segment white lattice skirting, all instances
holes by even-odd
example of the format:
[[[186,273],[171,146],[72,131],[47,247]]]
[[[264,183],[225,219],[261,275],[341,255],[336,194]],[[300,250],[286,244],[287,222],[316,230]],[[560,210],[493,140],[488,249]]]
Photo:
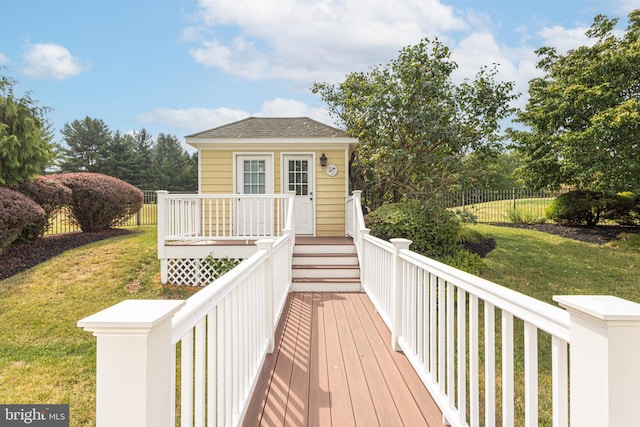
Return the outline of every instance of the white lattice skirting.
[[[168,284],[184,286],[194,286],[199,287],[208,285],[218,277],[218,273],[215,268],[203,259],[181,258],[167,259],[168,273]]]

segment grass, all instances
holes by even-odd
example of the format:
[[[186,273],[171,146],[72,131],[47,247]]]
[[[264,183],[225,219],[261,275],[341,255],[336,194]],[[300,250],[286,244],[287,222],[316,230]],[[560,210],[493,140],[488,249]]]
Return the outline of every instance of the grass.
[[[529,198],[527,199],[517,199],[514,205],[514,199],[509,199],[480,203],[468,205],[464,207],[465,210],[477,216],[477,222],[481,223],[502,222],[511,222],[510,218],[513,218],[515,211],[522,218],[535,220],[532,222],[538,222],[544,217],[546,208],[554,198]],[[462,209],[462,207],[451,208],[453,211]]]
[[[640,289],[637,272],[640,267],[640,239],[638,235],[623,234],[622,239],[602,246],[567,239],[535,231],[479,224],[473,228],[496,239],[497,247],[485,259],[486,267],[482,274],[484,278],[546,302],[553,303],[552,299],[553,295],[613,295],[640,303]]]
[[[95,422],[95,337],[75,326],[78,320],[126,299],[185,298],[192,294],[186,288],[163,287],[159,282],[159,263],[156,257],[156,227],[141,227],[138,233],[102,241],[67,252],[32,269],[0,282],[0,403],[69,403],[71,410],[71,426],[92,426]],[[611,294],[640,303],[640,291],[636,272],[640,266],[640,235],[624,234],[619,241],[603,246],[574,241],[534,231],[480,224],[472,227],[468,239],[477,238],[476,231],[495,238],[498,246],[486,259],[486,267],[482,274],[485,278],[536,298],[552,303],[552,296],[562,294]],[[546,425],[550,414],[549,404],[550,364],[548,338],[540,334],[540,403],[541,425]],[[521,323],[516,321],[516,344],[519,348],[516,358],[516,388],[522,390]],[[517,403],[521,414],[522,400]]]
[[[162,286],[159,281],[159,263],[156,257],[156,238],[155,227],[141,227],[137,233],[94,243],[65,253],[29,270],[0,282],[0,403],[70,403],[71,426],[91,426],[95,424],[95,337],[75,326],[78,320],[126,299],[183,299],[192,294],[184,288]]]
[[[637,272],[640,267],[640,235],[622,233],[616,241],[600,246],[559,237],[536,231],[486,225],[478,225],[470,228],[496,239],[497,247],[485,258],[486,266],[482,273],[482,277],[514,290],[555,305],[552,299],[554,295],[598,295],[603,294],[615,296],[640,303],[640,290]],[[551,425],[551,340],[549,335],[540,331],[538,339],[540,425]],[[524,384],[523,322],[517,319],[514,324],[516,408],[515,425],[521,425],[524,408],[523,392]],[[497,323],[496,342],[499,350],[500,336],[499,313],[496,313]],[[499,367],[498,363],[498,396],[500,396]],[[500,406],[499,398],[496,405]]]

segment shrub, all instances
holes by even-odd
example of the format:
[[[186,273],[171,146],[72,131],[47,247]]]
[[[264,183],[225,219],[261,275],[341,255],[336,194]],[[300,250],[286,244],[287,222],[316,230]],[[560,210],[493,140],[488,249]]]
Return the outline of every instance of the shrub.
[[[22,233],[23,237],[28,239],[44,235],[50,224],[50,219],[61,207],[70,205],[72,193],[70,189],[58,181],[46,176],[38,176],[32,181],[21,185],[18,189],[19,192],[29,197],[41,206],[45,213],[44,219],[41,223],[25,228]]]
[[[633,192],[623,192],[607,198],[607,204],[606,209],[601,218],[615,221],[620,224],[627,225],[636,224],[639,218],[638,213],[638,198]]]
[[[424,255],[436,258],[450,255],[455,252],[461,226],[452,213],[433,204],[415,201],[384,205],[365,216],[365,221],[372,234],[382,239],[401,238],[406,238],[413,241],[411,249]]]
[[[524,212],[516,208],[512,208],[508,210],[506,215],[509,222],[516,224],[541,224],[545,222],[547,218],[537,216],[534,212]]]
[[[44,210],[34,201],[28,197],[16,191],[4,187],[0,187],[0,254],[8,246],[19,237],[25,228],[41,222],[47,217]]]
[[[485,266],[484,262],[480,256],[465,249],[458,248],[451,254],[440,258],[439,261],[458,269],[477,276],[480,274]]]
[[[121,221],[123,221],[140,210],[143,204],[143,193],[135,187],[121,180],[105,175],[93,173],[71,173],[50,176],[54,179],[71,189],[72,193],[71,208],[74,222],[76,222],[83,232],[92,232],[111,228]]]
[[[587,190],[575,190],[562,194],[555,198],[547,208],[545,214],[547,218],[556,222],[561,225],[578,226],[583,225],[594,226],[599,222],[602,215],[606,210],[608,202],[608,198],[604,193]]]

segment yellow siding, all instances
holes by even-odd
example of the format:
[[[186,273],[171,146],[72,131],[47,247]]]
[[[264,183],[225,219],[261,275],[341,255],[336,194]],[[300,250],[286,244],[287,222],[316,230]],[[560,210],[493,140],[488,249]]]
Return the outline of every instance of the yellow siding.
[[[343,236],[345,233],[345,198],[347,193],[346,182],[345,178],[348,173],[348,169],[345,159],[346,155],[344,150],[336,150],[332,151],[318,151],[316,154],[317,161],[316,168],[316,236]],[[320,167],[318,158],[324,153],[328,159],[328,164],[335,164],[339,171],[337,175],[333,177],[328,176],[325,172],[325,168]]]
[[[342,149],[328,150],[318,149],[315,153],[315,169],[316,235],[321,236],[343,236],[345,232],[345,199],[347,192],[347,182],[348,166],[346,162],[347,152]],[[204,150],[200,151],[201,173],[201,183],[200,192],[204,194],[228,194],[233,192],[233,180],[234,160],[233,153],[242,153],[242,150],[236,149],[232,150]],[[282,185],[281,178],[281,153],[308,152],[304,149],[299,151],[291,150],[275,150],[270,152],[252,149],[246,153],[256,153],[273,154],[274,193],[280,193]],[[325,169],[319,165],[319,158],[323,153],[328,157],[328,164],[335,164],[340,172],[334,177],[327,176]]]
[[[232,151],[222,151],[204,150],[200,153],[201,161],[201,177],[200,192],[204,194],[229,194],[233,192],[233,158]]]

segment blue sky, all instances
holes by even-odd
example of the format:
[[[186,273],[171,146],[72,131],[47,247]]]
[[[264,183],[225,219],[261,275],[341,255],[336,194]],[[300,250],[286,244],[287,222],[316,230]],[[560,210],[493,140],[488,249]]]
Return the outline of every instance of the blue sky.
[[[40,105],[53,109],[48,115],[60,142],[60,130],[64,124],[87,116],[104,120],[111,130],[125,132],[145,128],[151,132],[183,136],[250,116],[308,116],[331,124],[322,100],[309,91],[314,81],[339,82],[350,71],[365,71],[371,65],[390,62],[402,47],[417,43],[422,37],[438,38],[451,48],[459,67],[455,79],[471,78],[483,64],[500,63],[500,79],[516,82],[516,89],[526,95],[527,81],[536,74],[534,49],[545,45],[556,46],[562,51],[586,43],[584,32],[599,12],[623,20],[632,9],[640,7],[640,0],[485,0],[123,0],[99,1],[77,0],[24,0],[7,2],[2,6],[3,23],[0,27],[0,65],[5,73],[19,82],[18,92],[29,90]],[[525,96],[517,103],[524,106]]]

